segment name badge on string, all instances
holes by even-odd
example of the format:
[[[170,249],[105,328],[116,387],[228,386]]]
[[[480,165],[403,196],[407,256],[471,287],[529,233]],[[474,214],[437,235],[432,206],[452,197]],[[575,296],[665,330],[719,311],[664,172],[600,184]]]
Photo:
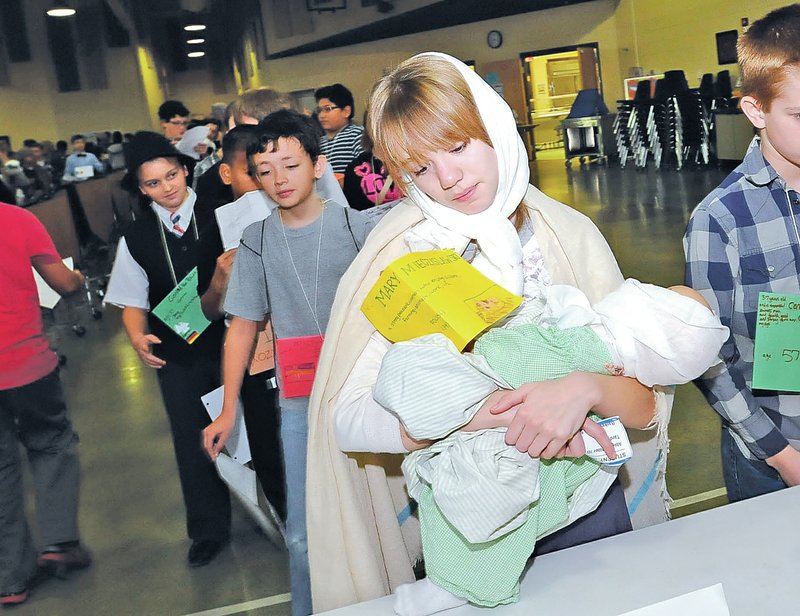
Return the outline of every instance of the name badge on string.
[[[152,311],[154,315],[167,325],[174,332],[189,344],[193,343],[210,324],[203,313],[199,297],[197,293],[197,269],[195,266]]]
[[[324,338],[320,334],[302,337],[286,338],[276,340],[276,346],[281,392],[285,398],[303,397],[310,396]]]

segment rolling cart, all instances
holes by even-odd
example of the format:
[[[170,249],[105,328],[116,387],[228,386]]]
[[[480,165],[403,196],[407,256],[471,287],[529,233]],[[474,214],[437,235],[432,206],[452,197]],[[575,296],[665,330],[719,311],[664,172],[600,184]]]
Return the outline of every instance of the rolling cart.
[[[562,121],[562,127],[565,151],[565,166],[570,169],[572,159],[578,158],[580,165],[595,163],[606,164],[609,156],[613,151],[613,132],[612,127],[615,114],[607,114],[602,116],[592,116],[572,118],[568,118]]]

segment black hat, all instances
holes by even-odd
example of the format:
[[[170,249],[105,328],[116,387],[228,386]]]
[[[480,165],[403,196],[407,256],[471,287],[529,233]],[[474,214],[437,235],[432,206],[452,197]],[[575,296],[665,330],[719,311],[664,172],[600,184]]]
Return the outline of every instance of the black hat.
[[[148,161],[158,158],[176,158],[192,172],[196,160],[179,152],[165,137],[158,133],[147,131],[139,131],[129,141],[123,144],[123,150],[127,172],[122,181],[122,185],[129,190],[136,191],[138,186],[138,180],[137,173],[140,166]]]

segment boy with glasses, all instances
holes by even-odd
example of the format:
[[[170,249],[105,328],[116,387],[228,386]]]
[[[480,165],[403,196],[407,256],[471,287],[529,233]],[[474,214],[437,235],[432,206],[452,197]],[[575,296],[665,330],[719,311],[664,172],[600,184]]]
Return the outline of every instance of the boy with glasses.
[[[347,165],[356,157],[362,153],[361,139],[364,128],[351,122],[354,114],[354,102],[352,93],[342,84],[337,83],[317,89],[314,96],[317,103],[317,115],[325,134],[320,141],[321,150],[335,174],[342,174],[342,178]]]
[[[190,122],[190,112],[181,101],[173,100],[167,100],[158,108],[158,114],[162,130],[164,137],[168,139],[173,146],[182,138],[186,131]]]

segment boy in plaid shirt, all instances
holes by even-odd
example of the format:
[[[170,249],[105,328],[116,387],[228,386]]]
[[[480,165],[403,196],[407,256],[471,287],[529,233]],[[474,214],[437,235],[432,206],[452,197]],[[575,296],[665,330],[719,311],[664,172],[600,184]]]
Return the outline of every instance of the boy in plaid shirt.
[[[752,389],[755,328],[759,291],[800,294],[800,235],[796,218],[800,202],[800,76],[800,3],[776,9],[758,21],[739,39],[738,50],[742,84],[741,109],[758,132],[741,164],[693,211],[684,240],[686,260],[686,284],[700,292],[732,333],[720,352],[724,363],[698,379],[697,384],[722,419],[722,464],[729,500],[736,501],[800,484],[800,394]]]

